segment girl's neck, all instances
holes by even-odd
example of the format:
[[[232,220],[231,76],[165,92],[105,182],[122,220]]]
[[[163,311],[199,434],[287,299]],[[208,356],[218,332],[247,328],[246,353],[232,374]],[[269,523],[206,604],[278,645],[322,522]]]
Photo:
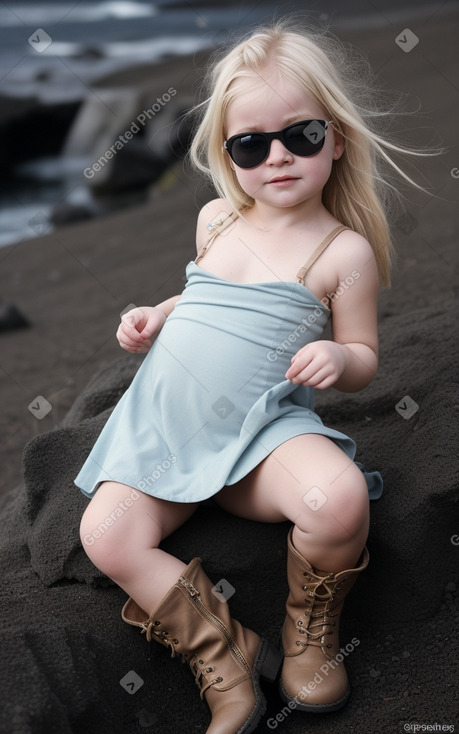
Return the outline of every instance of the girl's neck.
[[[311,230],[326,228],[332,221],[332,215],[326,210],[321,201],[317,202],[305,202],[298,206],[285,208],[269,206],[263,203],[255,201],[254,206],[244,214],[246,220],[258,229],[262,231],[285,231],[291,229],[296,231],[308,229]]]

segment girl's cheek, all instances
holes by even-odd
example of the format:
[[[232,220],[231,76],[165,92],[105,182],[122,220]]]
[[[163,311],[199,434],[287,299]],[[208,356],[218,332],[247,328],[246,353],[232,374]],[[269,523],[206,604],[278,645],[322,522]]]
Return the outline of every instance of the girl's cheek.
[[[235,169],[235,174],[239,184],[245,193],[252,196],[258,188],[257,183],[254,176],[252,170],[252,175],[248,174],[242,170]]]

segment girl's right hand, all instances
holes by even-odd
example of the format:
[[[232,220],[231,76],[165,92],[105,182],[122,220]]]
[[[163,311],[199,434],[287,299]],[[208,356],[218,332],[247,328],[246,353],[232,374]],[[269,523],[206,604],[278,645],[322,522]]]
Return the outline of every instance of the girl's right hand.
[[[166,315],[159,307],[137,307],[125,313],[121,318],[121,322],[116,333],[120,346],[128,352],[141,354],[148,352],[152,344],[151,337],[155,334],[160,331],[166,320]]]

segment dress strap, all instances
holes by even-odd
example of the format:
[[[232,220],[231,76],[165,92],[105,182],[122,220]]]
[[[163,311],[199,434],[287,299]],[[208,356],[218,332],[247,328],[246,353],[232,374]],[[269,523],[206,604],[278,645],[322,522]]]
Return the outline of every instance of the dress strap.
[[[299,280],[300,283],[304,283],[304,279],[307,272],[323,252],[336,237],[339,234],[343,231],[350,228],[344,225],[339,225],[327,235],[325,239],[319,244],[310,257],[298,272],[296,276]]]
[[[203,245],[197,257],[194,261],[196,265],[205,254],[210,247],[217,236],[233,222],[238,216],[237,212],[233,211],[228,216],[211,221],[207,226],[208,230],[212,232],[210,236]]]

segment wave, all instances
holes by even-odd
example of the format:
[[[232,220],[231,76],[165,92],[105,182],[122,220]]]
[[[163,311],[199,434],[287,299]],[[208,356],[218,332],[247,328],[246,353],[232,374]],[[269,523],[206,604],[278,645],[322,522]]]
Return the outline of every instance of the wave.
[[[141,59],[150,63],[155,62],[165,55],[181,55],[190,54],[214,44],[212,40],[194,35],[180,36],[175,36],[163,36],[159,38],[139,39],[138,40],[100,43],[97,47],[97,52],[100,58],[134,60]],[[71,42],[60,42],[54,41],[46,51],[46,55],[73,58],[80,58],[85,56],[88,51],[87,43]]]
[[[4,6],[0,8],[0,27],[4,27],[45,26],[63,22],[70,23],[96,22],[111,19],[127,20],[131,19],[150,18],[158,14],[158,10],[155,5],[127,0],[108,0],[104,2],[97,3],[85,2],[60,2],[56,4],[47,3],[31,4],[22,2],[14,4],[14,10]]]

